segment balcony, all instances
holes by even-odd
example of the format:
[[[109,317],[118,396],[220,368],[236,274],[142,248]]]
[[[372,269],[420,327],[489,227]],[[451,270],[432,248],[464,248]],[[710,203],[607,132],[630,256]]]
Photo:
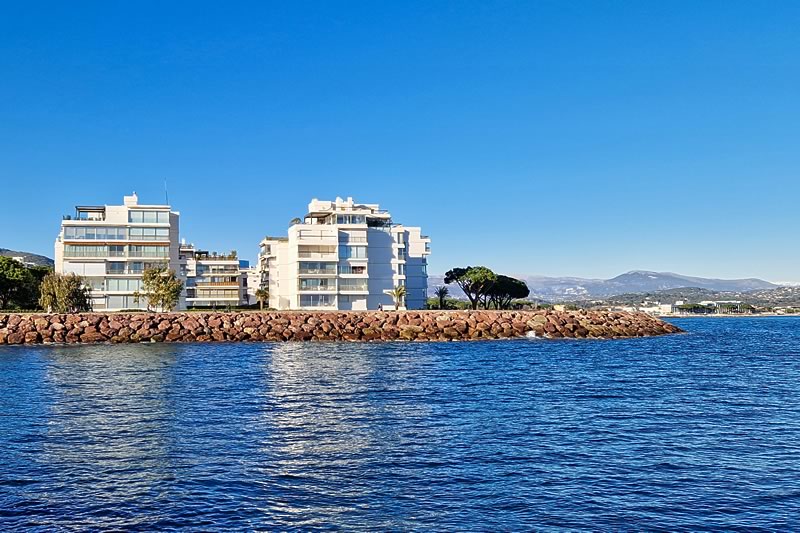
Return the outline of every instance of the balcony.
[[[313,275],[334,276],[338,275],[336,269],[319,269],[309,268],[307,269],[299,269],[298,271],[299,275]]]
[[[367,270],[366,266],[360,266],[354,265],[345,264],[339,265],[339,269],[338,271],[340,275],[367,275]]]
[[[367,237],[353,236],[344,236],[340,235],[338,241],[341,244],[365,244],[368,242]]]
[[[336,292],[336,287],[335,283],[308,283],[316,280],[307,280],[303,279],[298,282],[298,291],[303,292]],[[328,281],[326,280],[317,280],[320,281]]]
[[[112,276],[115,275],[143,275],[143,269],[133,269],[125,268],[127,269],[115,270],[106,270],[106,275]]]
[[[298,253],[298,257],[302,259],[321,259],[336,260],[337,256],[336,251],[324,252],[306,252],[302,251]]]
[[[362,284],[346,284],[340,285],[338,291],[342,293],[359,292],[367,292],[369,291],[367,282]]]
[[[224,281],[222,282],[195,282],[195,286],[199,288],[206,287],[232,287],[237,288],[239,285],[237,281]]]
[[[316,230],[299,230],[297,233],[297,241],[300,246],[306,245],[331,246],[337,244],[337,240],[336,233],[331,231],[327,232]]]

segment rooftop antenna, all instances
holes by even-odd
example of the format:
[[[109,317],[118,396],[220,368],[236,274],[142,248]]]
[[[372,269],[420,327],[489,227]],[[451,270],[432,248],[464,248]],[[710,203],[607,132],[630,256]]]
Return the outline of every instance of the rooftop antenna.
[[[167,180],[165,178],[164,183],[165,201],[165,205],[169,205],[168,192],[167,184]]]

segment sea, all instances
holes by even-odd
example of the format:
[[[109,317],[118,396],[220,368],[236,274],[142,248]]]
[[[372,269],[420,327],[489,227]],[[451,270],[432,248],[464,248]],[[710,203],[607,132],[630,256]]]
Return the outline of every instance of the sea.
[[[291,531],[295,530],[420,531],[543,531],[552,530],[787,531],[800,529],[800,317],[670,319],[686,334],[625,340],[520,340],[434,343],[226,343],[0,347],[0,529],[31,531]]]

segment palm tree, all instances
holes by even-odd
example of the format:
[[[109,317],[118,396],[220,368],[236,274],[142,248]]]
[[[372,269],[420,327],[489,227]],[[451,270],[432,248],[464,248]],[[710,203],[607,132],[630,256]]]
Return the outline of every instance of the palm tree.
[[[406,294],[407,294],[406,287],[402,285],[399,285],[392,290],[388,291],[390,296],[393,298],[395,305],[396,310],[403,306]]]
[[[446,298],[449,294],[449,289],[445,286],[437,286],[434,292],[435,296],[439,299],[439,309],[446,309]]]
[[[260,306],[260,310],[263,311],[264,307],[264,303],[269,300],[269,292],[267,288],[260,288],[256,290],[255,295],[258,301]]]

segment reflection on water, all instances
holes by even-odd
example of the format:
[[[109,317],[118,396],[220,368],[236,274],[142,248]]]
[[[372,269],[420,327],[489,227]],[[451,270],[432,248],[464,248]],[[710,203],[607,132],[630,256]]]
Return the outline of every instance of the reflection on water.
[[[474,529],[492,524],[504,529],[565,528],[624,529],[637,525],[664,529],[797,528],[800,509],[796,492],[800,435],[800,320],[692,319],[680,323],[691,335],[613,342],[527,342],[344,344],[226,344],[0,348],[0,529],[193,529],[198,530],[303,529],[330,526],[360,529]]]

